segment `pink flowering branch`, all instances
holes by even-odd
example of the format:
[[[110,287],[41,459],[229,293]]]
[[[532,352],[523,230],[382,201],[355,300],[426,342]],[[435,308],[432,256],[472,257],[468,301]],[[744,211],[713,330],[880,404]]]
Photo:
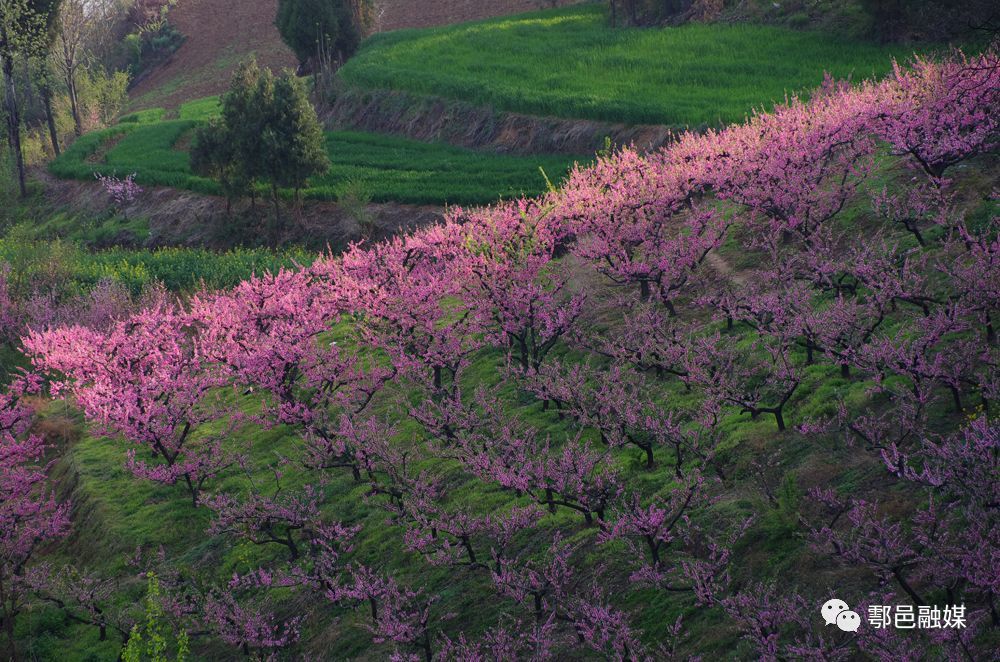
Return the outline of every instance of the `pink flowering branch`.
[[[115,174],[107,176],[94,172],[95,177],[118,208],[123,212],[129,204],[133,203],[144,190],[134,181],[136,173],[133,173],[120,180]]]
[[[70,528],[70,512],[68,504],[59,504],[46,487],[48,466],[44,461],[45,445],[40,437],[29,432],[34,414],[23,401],[25,397],[38,392],[40,385],[38,378],[28,375],[17,378],[0,396],[0,612],[7,641],[7,654],[13,659],[18,659],[14,623],[23,608],[25,595],[44,578],[36,573],[30,583],[25,572],[42,545],[66,537]]]

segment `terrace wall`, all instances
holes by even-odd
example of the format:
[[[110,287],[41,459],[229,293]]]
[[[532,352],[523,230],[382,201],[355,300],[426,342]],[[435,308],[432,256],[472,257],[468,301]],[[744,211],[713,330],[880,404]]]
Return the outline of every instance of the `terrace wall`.
[[[578,4],[581,0],[379,0],[379,5],[376,31],[385,31],[406,28],[427,27],[452,24],[573,4]]]

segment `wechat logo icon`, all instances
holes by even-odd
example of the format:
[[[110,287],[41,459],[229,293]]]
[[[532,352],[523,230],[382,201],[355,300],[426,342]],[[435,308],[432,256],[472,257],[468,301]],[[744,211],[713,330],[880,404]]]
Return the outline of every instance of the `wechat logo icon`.
[[[850,609],[847,603],[841,600],[835,598],[827,601],[821,608],[821,614],[826,625],[835,625],[844,632],[855,632],[859,629],[861,622],[860,615]]]

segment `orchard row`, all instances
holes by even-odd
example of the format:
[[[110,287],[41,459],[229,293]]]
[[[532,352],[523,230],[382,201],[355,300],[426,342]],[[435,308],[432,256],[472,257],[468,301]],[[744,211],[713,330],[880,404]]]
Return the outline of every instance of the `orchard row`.
[[[665,659],[688,646],[682,619],[646,633],[597,577],[621,572],[634,585],[664,591],[680,604],[717,610],[760,659],[846,659],[860,651],[880,659],[981,658],[1000,629],[1000,528],[997,313],[1000,308],[1000,247],[997,218],[967,217],[956,175],[960,163],[992,158],[1000,119],[1000,59],[990,53],[911,63],[882,83],[826,84],[807,101],[795,99],[723,131],[680,135],[670,147],[646,156],[626,148],[603,156],[544,197],[449,213],[443,224],[292,270],[254,277],[228,292],[207,292],[174,304],[162,296],[142,311],[108,323],[31,331],[22,341],[35,369],[14,383],[4,401],[0,460],[0,595],[7,625],[27,600],[54,594],[79,620],[129,636],[139,629],[110,613],[110,579],[32,569],[38,548],[69,533],[69,509],[46,492],[41,440],[32,434],[25,396],[43,391],[71,398],[91,422],[132,443],[125,466],[138,479],[171,485],[214,515],[210,532],[281,552],[221,584],[200,587],[158,566],[162,606],[183,632],[213,637],[261,657],[302,649],[311,613],[275,616],[289,592],[310,595],[338,610],[363,608],[371,638],[398,659],[551,659],[586,651],[614,659]],[[768,421],[786,444],[847,443],[884,464],[886,484],[901,485],[918,508],[888,511],[873,500],[815,485],[797,518],[815,550],[866,572],[872,604],[966,604],[969,628],[916,633],[864,628],[855,635],[830,635],[813,612],[828,596],[748,579],[738,547],[758,516],[729,516],[712,507],[737,484],[728,437],[735,421]],[[399,532],[404,553],[481,577],[497,616],[487,632],[454,629],[441,596],[362,559],[363,526],[330,518],[326,485],[331,475],[350,475]],[[241,429],[282,426],[296,435],[298,452],[265,483],[240,494],[217,489],[222,478],[251,464]],[[817,386],[817,377],[866,385],[866,399],[832,404],[827,416],[796,420],[795,404]],[[513,400],[533,399],[567,431],[559,437],[530,423]],[[462,497],[470,487],[506,494],[506,507],[484,510]],[[497,381],[483,384],[468,373],[485,356],[499,356]],[[596,571],[578,559],[602,547],[614,566]],[[281,489],[290,470],[306,475],[305,487]]]

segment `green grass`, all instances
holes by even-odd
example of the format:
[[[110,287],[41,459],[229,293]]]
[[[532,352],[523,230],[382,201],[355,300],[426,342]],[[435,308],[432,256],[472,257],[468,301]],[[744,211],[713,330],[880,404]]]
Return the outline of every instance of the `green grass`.
[[[160,282],[171,291],[182,292],[194,290],[203,284],[211,289],[232,287],[254,274],[311,263],[316,255],[302,250],[236,249],[222,253],[204,249],[180,248],[165,248],[153,250],[138,250],[119,248],[89,252],[71,242],[27,239],[17,232],[0,239],[0,264],[8,264],[11,268],[9,279],[16,290],[29,292],[36,287],[50,285],[69,295],[87,291],[102,280],[110,280],[123,284],[135,293],[156,282]]]
[[[207,120],[219,115],[221,111],[221,101],[219,97],[213,96],[195,100],[182,104],[178,111],[178,118],[184,120]]]
[[[135,123],[139,124],[160,121],[166,113],[166,110],[162,108],[149,108],[122,116],[119,120],[120,123]]]
[[[696,127],[738,121],[755,108],[783,100],[787,93],[813,88],[821,82],[826,71],[839,78],[852,76],[855,80],[888,72],[892,56],[905,57],[911,52],[905,47],[891,48],[842,38],[831,34],[755,25],[694,24],[658,29],[609,28],[603,6],[588,5],[427,30],[407,30],[376,35],[339,72],[347,83],[365,88],[401,90],[413,93],[459,99],[511,112],[633,123],[649,123]]]
[[[61,209],[42,216],[31,222],[24,222],[16,226],[14,231],[18,236],[32,240],[60,239],[89,248],[105,248],[115,246],[141,246],[151,238],[151,231],[148,218],[142,217],[125,218],[114,214],[93,215],[77,212],[71,209]]]
[[[441,144],[431,144],[368,133],[350,132],[329,132],[325,138],[332,165],[328,174],[314,179],[306,194],[310,198],[336,200],[339,187],[349,181],[361,181],[371,190],[375,201],[395,201],[417,203],[481,204],[494,202],[499,196],[507,198],[541,193],[547,188],[539,167],[553,180],[559,180],[566,174],[572,162],[571,157],[555,156],[514,156],[479,152]]]
[[[106,153],[104,163],[120,173],[145,163],[153,165],[156,171],[168,173],[191,174],[188,154],[173,147],[186,132],[193,130],[197,124],[193,121],[173,120],[139,126]]]
[[[575,159],[564,156],[515,156],[481,152],[445,145],[359,132],[326,132],[326,143],[332,166],[328,173],[313,180],[303,194],[307,200],[336,200],[348,181],[358,184],[371,193],[373,202],[396,202],[416,204],[489,204],[500,198],[537,195],[545,190],[546,182],[538,168],[543,168],[549,178],[556,182],[567,173]],[[193,174],[182,140],[203,120],[218,113],[218,99],[213,97],[186,104],[180,108],[181,119],[161,121],[155,113],[82,137],[50,165],[50,171],[58,177],[92,181],[95,172],[123,176],[134,173],[139,184],[168,186],[217,195],[220,188],[212,181]]]

